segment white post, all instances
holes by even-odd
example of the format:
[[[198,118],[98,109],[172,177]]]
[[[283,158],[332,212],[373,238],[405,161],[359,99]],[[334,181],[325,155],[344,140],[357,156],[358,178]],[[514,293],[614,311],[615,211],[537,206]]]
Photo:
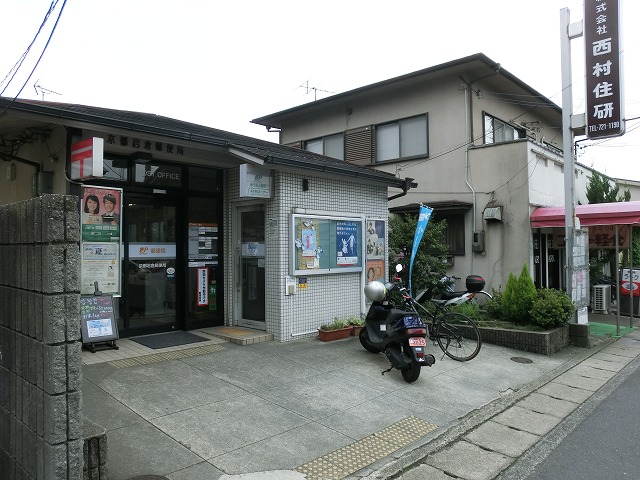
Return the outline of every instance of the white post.
[[[564,160],[565,218],[565,271],[566,293],[574,300],[573,289],[573,281],[574,269],[573,252],[575,221],[575,191],[573,145],[573,134],[571,128],[572,102],[572,84],[570,32],[570,12],[568,8],[563,8],[560,12],[561,42],[562,103],[563,156]]]

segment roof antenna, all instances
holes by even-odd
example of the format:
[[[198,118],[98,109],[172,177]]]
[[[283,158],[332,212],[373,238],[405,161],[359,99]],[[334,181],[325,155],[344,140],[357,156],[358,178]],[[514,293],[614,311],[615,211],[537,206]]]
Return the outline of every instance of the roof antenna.
[[[336,92],[334,92],[321,89],[319,89],[316,87],[311,87],[309,86],[309,82],[308,80],[303,84],[298,87],[307,89],[305,94],[309,94],[310,90],[314,92],[314,101],[318,100],[317,99],[317,93],[318,91],[332,94]]]
[[[48,89],[45,88],[38,84],[39,79],[34,83],[33,87],[37,94],[42,96],[42,100],[44,101],[44,98],[45,94],[52,94],[61,95],[61,94],[52,90]]]

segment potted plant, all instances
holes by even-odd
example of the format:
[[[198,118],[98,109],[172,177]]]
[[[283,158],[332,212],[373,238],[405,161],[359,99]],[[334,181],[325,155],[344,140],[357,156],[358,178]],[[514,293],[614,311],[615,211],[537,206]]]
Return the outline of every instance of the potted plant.
[[[347,321],[341,319],[335,318],[333,322],[326,324],[321,325],[319,329],[319,339],[322,341],[329,341],[341,339],[351,336],[352,326],[348,325]]]
[[[358,317],[354,316],[350,316],[347,321],[351,328],[352,328],[351,333],[352,336],[358,336],[360,332],[364,325],[364,321]]]

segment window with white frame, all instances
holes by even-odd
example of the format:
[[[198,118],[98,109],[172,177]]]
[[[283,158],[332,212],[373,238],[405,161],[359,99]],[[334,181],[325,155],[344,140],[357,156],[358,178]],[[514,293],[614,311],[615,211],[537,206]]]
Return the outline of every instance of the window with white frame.
[[[344,160],[344,135],[342,133],[308,141],[305,144],[305,149],[311,152],[327,156],[341,160]]]
[[[525,137],[524,129],[519,129],[492,116],[485,113],[484,116],[484,143],[487,144],[499,143],[511,141]]]
[[[383,162],[403,158],[422,156],[428,155],[428,134],[427,115],[421,115],[419,116],[403,119],[396,122],[380,125],[376,127],[376,162]]]

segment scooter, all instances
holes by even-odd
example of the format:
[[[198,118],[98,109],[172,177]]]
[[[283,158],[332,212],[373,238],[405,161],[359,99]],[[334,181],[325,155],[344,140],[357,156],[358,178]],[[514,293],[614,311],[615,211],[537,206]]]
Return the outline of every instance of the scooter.
[[[435,357],[431,354],[425,354],[426,344],[427,327],[422,321],[420,316],[400,309],[396,309],[389,298],[389,293],[400,283],[390,283],[384,284],[378,281],[372,281],[365,286],[365,294],[372,302],[365,320],[365,324],[359,335],[360,344],[368,351],[374,353],[384,352],[391,364],[390,368],[382,372],[383,375],[394,368],[400,370],[405,381],[409,383],[416,381],[419,377],[422,366],[432,366],[435,362]]]
[[[469,301],[474,301],[479,304],[482,309],[488,301],[492,299],[492,295],[483,290],[486,281],[479,275],[468,275],[465,280],[466,291],[456,291],[452,288],[456,281],[461,279],[459,277],[451,276],[443,276],[440,281],[444,286],[444,291],[434,297],[433,287],[419,293],[415,298],[420,302],[432,298],[447,306],[459,305]]]

